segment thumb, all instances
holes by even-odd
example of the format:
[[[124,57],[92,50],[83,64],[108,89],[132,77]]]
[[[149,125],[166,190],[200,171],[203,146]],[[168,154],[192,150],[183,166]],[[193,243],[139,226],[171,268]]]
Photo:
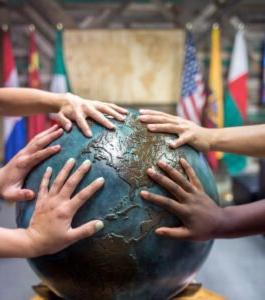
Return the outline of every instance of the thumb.
[[[20,201],[31,200],[33,199],[35,195],[34,191],[27,189],[18,189],[9,192],[5,194],[4,195],[5,200],[12,201]]]
[[[83,239],[89,237],[93,235],[104,228],[104,223],[100,220],[94,220],[78,227],[73,229],[71,229],[70,236],[70,241],[73,243],[81,239]]]
[[[174,149],[179,147],[189,142],[189,136],[184,134],[181,134],[176,140],[170,143],[170,147],[172,147]]]
[[[190,233],[188,229],[185,227],[170,228],[166,227],[161,227],[155,230],[156,234],[167,237],[175,239],[187,239],[190,237]]]

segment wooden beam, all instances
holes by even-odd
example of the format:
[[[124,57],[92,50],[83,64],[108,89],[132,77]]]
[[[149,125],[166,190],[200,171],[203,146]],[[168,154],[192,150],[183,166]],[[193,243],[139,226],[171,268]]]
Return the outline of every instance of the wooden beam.
[[[102,28],[103,27],[107,27],[111,21],[113,21],[127,9],[130,4],[131,4],[132,0],[125,0],[117,7],[113,8],[109,8],[103,11],[103,13],[99,16],[94,18],[92,22],[90,23],[90,27],[96,28],[98,27]]]
[[[46,18],[48,22],[55,26],[59,23],[63,24],[65,28],[76,28],[77,26],[76,22],[70,14],[66,13],[64,9],[59,5],[57,1],[53,0],[40,0],[36,1],[32,0],[29,0],[29,2],[34,8]]]
[[[166,20],[171,22],[179,26],[179,23],[177,19],[177,15],[168,7],[166,5],[162,0],[152,0],[152,2],[156,5],[158,9],[165,18]]]
[[[27,4],[25,4],[22,9],[19,9],[19,11],[30,21],[28,22],[34,24],[40,33],[42,33],[49,42],[50,43],[54,41],[55,35],[55,28],[52,28],[46,21],[41,14],[38,13],[31,5]]]

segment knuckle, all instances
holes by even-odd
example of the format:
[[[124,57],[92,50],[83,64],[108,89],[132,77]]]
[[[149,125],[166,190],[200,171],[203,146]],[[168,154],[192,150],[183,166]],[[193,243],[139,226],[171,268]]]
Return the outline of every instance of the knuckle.
[[[61,206],[56,209],[56,214],[59,219],[67,219],[69,218],[71,214],[70,213],[70,209],[65,206]]]

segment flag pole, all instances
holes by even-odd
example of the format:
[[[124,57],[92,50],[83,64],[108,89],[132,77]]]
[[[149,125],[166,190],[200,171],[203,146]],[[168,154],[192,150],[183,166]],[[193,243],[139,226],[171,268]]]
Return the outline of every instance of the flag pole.
[[[59,22],[60,23],[57,23],[56,27],[58,31],[59,31],[63,30],[64,26],[63,27],[63,23]]]

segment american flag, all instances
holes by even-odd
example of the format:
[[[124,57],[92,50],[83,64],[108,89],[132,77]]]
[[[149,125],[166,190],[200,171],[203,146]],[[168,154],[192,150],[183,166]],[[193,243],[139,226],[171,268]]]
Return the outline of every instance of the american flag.
[[[206,97],[205,88],[197,59],[196,55],[196,51],[192,34],[190,31],[187,31],[186,37],[185,56],[184,65],[183,69],[182,82],[181,97],[177,107],[177,112],[179,116],[190,120],[198,124],[201,124],[202,118],[202,114],[206,101]]]

